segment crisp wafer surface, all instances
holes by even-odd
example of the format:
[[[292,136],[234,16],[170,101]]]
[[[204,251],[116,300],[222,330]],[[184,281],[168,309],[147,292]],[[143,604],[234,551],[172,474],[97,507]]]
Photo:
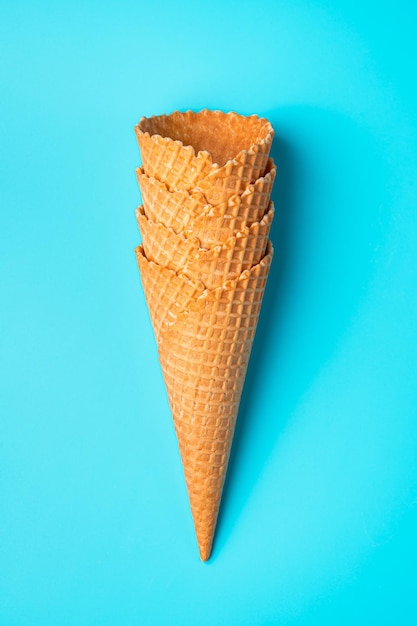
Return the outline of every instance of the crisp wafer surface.
[[[263,261],[248,272],[245,278],[237,281],[230,281],[230,286],[206,292],[163,333],[159,346],[159,355],[179,443],[201,557],[204,561],[210,552],[242,390],[272,255],[270,251]]]
[[[237,180],[241,180],[239,189],[243,192],[243,185],[256,181],[265,171],[273,137],[272,125],[266,120],[257,116],[242,116],[233,112],[227,113],[205,110],[197,113],[190,111],[183,113],[177,111],[171,114],[141,119],[135,130],[142,156],[143,166],[147,174],[167,184],[170,189],[192,189],[201,180],[210,176],[210,180],[206,188],[210,189],[216,180],[220,179],[220,186],[230,191],[238,186]],[[229,179],[235,181],[229,185],[225,182]]]
[[[209,289],[213,289],[222,285],[226,280],[239,277],[243,270],[250,268],[260,262],[265,253],[274,212],[273,204],[271,201],[269,211],[261,220],[230,236],[223,244],[219,244],[210,248],[203,248],[199,239],[188,232],[178,234],[170,228],[147,218],[142,207],[137,210],[137,216],[139,227],[142,237],[142,242],[147,259],[177,272],[181,271],[192,280],[199,280]]]

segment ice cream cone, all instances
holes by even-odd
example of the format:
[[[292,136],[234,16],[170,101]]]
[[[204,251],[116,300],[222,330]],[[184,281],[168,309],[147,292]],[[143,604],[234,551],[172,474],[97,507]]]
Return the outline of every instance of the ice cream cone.
[[[135,130],[142,157],[142,167],[136,171],[144,205],[136,211],[143,244],[135,250],[156,341],[180,450],[201,559],[205,562],[210,555],[241,395],[273,252],[268,238],[274,211],[270,196],[277,169],[269,155],[273,134],[272,125],[263,118],[204,110],[197,113],[187,111],[141,119]]]
[[[182,277],[147,260],[141,246],[137,251],[143,286],[158,343],[159,354],[179,444],[201,558],[206,561],[210,554],[241,394],[272,255],[272,245],[268,244],[267,254],[257,265],[243,272],[238,279],[228,281],[219,288],[201,291],[201,286],[197,286],[184,297],[180,305],[170,304],[169,321],[160,326],[160,309],[167,303],[161,303],[161,296],[169,284]],[[167,273],[171,275],[171,282],[166,280]]]
[[[233,195],[226,201],[214,206],[210,204],[204,194],[197,189],[190,192],[182,190],[170,191],[165,184],[152,177],[147,176],[142,168],[137,169],[137,176],[142,195],[143,205],[147,217],[153,221],[161,223],[178,233],[188,230],[198,237],[203,247],[209,247],[224,242],[234,233],[262,219],[269,205],[270,197],[276,173],[276,168],[273,161],[269,158],[265,174],[254,183],[249,185],[241,195]]]
[[[255,116],[242,116],[233,112],[227,113],[205,110],[196,113],[189,111],[182,113],[177,111],[169,115],[164,115],[141,119],[135,130],[141,153],[144,170],[148,176],[152,176],[165,183],[170,190],[179,189],[190,190],[196,187],[198,182],[209,176],[208,188],[214,186],[227,189],[231,194],[240,186],[239,194],[248,183],[254,182],[263,175],[266,167],[273,136],[272,126],[266,119]],[[230,184],[226,181],[232,178],[234,183]]]
[[[147,218],[142,207],[137,210],[137,218],[142,237],[142,242],[147,259],[177,272],[180,271],[191,279],[200,281],[209,289],[220,287],[226,280],[239,277],[243,270],[248,269],[259,263],[265,253],[274,212],[272,201],[269,209],[260,222],[256,222],[231,236],[223,243],[208,249],[202,247],[199,239],[189,232],[176,233],[170,228]]]

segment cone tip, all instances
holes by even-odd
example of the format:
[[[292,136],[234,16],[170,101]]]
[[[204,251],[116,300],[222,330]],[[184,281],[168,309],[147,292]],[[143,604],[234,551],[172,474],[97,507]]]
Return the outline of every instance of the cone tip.
[[[200,558],[202,562],[207,562],[210,557],[211,553],[211,547],[203,546],[199,546],[199,548]]]
[[[208,561],[211,556],[212,550],[213,540],[213,536],[209,536],[205,535],[199,537],[197,534],[197,542],[199,553],[200,558],[202,562]]]

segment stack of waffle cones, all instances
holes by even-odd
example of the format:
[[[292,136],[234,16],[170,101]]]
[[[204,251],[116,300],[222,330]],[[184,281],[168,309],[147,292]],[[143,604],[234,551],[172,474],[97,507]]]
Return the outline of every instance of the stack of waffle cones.
[[[241,394],[272,256],[269,234],[274,211],[270,196],[276,169],[269,155],[274,130],[267,120],[254,116],[246,117],[231,113],[204,110],[198,113],[186,112],[141,119],[135,129],[142,157],[142,166],[136,172],[144,204],[137,209],[137,219],[143,243],[135,250],[155,336],[180,450],[201,559],[207,560],[210,554]]]

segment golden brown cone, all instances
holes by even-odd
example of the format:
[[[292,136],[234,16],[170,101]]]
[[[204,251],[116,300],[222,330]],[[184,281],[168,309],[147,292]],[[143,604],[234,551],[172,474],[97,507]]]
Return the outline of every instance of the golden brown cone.
[[[142,207],[137,208],[137,219],[142,238],[142,243],[147,259],[177,272],[179,271],[193,280],[200,280],[209,290],[223,285],[226,280],[238,278],[244,269],[248,269],[259,263],[265,253],[274,212],[273,202],[260,222],[256,222],[231,236],[226,242],[208,249],[202,248],[199,239],[190,233],[176,233],[162,224],[148,219]]]
[[[214,206],[209,203],[202,191],[196,190],[189,192],[182,190],[170,191],[165,184],[152,177],[147,176],[142,168],[137,168],[137,176],[142,195],[144,209],[147,217],[153,221],[161,223],[179,233],[183,231],[191,231],[194,236],[198,237],[203,247],[210,247],[224,242],[235,232],[242,230],[253,223],[261,220],[269,206],[270,197],[276,173],[276,168],[272,159],[269,158],[265,174],[252,184],[247,187],[241,196],[231,196],[227,201]]]
[[[241,394],[272,256],[272,247],[269,243],[266,256],[250,270],[245,270],[237,280],[229,280],[222,287],[212,290],[204,290],[184,303],[168,316],[170,321],[162,327],[159,323],[162,291],[167,288],[166,275],[170,272],[173,279],[175,273],[146,260],[141,246],[137,250],[138,261],[150,314],[157,338],[160,359],[179,444],[201,558],[206,561],[210,554]],[[158,273],[162,278],[158,282]]]
[[[205,109],[197,113],[190,111],[183,113],[177,111],[169,115],[164,115],[141,119],[135,130],[141,153],[144,170],[148,176],[152,176],[165,183],[171,189],[180,189],[191,190],[203,179],[210,175],[210,186],[218,179],[223,183],[225,178],[231,176],[242,179],[240,191],[249,183],[256,181],[265,171],[273,137],[273,129],[268,121],[255,115],[249,116],[241,116],[234,112],[227,113]]]

